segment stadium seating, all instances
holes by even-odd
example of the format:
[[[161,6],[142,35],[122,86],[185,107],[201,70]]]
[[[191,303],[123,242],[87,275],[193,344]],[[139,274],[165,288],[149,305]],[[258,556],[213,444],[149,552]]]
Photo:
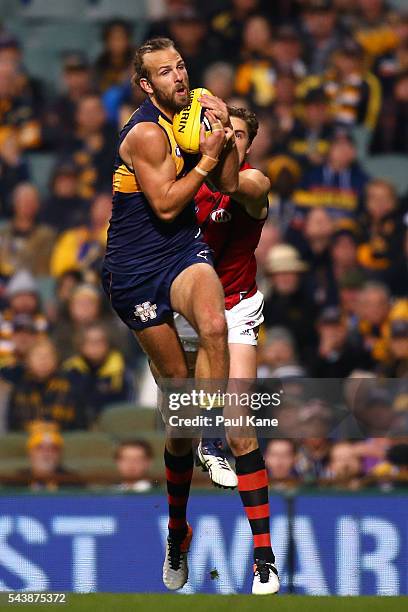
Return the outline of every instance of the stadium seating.
[[[140,432],[144,431],[148,431],[152,432],[155,428],[157,416],[156,411],[149,408],[139,408],[133,403],[121,403],[106,407],[100,416],[97,425],[100,430],[109,434],[116,439],[121,440],[140,437]]]
[[[81,431],[77,432],[64,433],[64,460],[68,462],[85,459],[112,458],[114,447],[111,438],[102,432],[94,432]]]
[[[42,195],[45,195],[49,193],[48,189],[49,185],[50,176],[55,163],[55,156],[54,154],[34,152],[26,155],[30,170],[32,182],[36,185]]]
[[[6,18],[9,18],[15,14],[19,8],[18,3],[14,0],[0,0],[0,15],[2,19],[4,15],[8,17]]]
[[[2,458],[0,462],[0,477],[11,477],[21,470],[29,468],[28,458],[22,458],[6,459]]]
[[[26,449],[27,435],[23,433],[8,433],[8,434],[0,436],[0,463],[2,471],[6,471],[3,468],[3,463],[7,460],[22,459],[26,457]]]
[[[364,166],[370,175],[375,176],[380,176],[385,179],[390,180],[395,186],[400,196],[405,195],[408,189],[407,157],[402,155],[395,155],[387,154],[368,157],[363,161]]]
[[[26,0],[23,2],[15,0],[13,4],[21,4],[18,11],[21,17],[33,19],[47,19],[47,21],[54,19],[75,19],[83,18],[87,8],[89,0],[70,0],[67,2],[60,1],[40,0]]]
[[[124,18],[133,21],[146,17],[146,0],[120,0],[91,0],[88,2],[86,16],[89,18],[99,20],[105,20],[115,18]]]
[[[94,481],[98,479],[103,483],[105,479],[109,480],[110,479],[114,480],[117,476],[117,472],[115,464],[113,460],[105,457],[89,457],[85,458],[68,459],[64,460],[64,467],[82,477],[84,481]]]
[[[58,88],[61,72],[61,64],[64,53],[74,50],[86,52],[90,59],[94,58],[99,49],[99,28],[86,21],[75,22],[66,20],[66,22],[41,22],[29,23],[25,22],[18,27],[13,27],[16,33],[22,32],[21,38],[24,42],[25,58],[25,65],[29,73],[46,81],[49,88],[55,92]],[[42,44],[45,39],[48,45]],[[46,72],[43,67],[47,66]]]

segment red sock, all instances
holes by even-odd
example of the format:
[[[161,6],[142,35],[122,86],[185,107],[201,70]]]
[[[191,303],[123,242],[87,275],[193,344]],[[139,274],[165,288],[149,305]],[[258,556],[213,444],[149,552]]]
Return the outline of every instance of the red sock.
[[[270,530],[270,514],[268,490],[268,479],[263,458],[259,448],[244,455],[236,457],[236,471],[238,478],[238,488],[251,529],[253,535],[254,547],[254,559],[260,559],[275,563],[275,558],[271,547]]]

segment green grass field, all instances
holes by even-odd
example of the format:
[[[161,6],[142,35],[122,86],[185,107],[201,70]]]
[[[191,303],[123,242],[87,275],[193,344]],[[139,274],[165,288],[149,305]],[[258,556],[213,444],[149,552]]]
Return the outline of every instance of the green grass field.
[[[52,610],[88,612],[100,611],[105,612],[120,612],[128,610],[135,612],[155,612],[159,610],[165,612],[207,612],[211,610],[218,612],[298,612],[337,612],[341,611],[362,612],[400,612],[404,609],[408,609],[408,597],[324,597],[290,596],[266,596],[234,595],[230,596],[208,595],[189,595],[181,596],[177,595],[107,594],[67,594],[67,605],[33,605],[29,607],[46,612]]]

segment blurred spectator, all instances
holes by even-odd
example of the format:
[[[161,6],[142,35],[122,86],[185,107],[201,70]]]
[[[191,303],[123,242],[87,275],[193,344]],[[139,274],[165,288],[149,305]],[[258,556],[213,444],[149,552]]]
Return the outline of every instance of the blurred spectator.
[[[330,101],[332,114],[337,125],[347,128],[362,124],[369,129],[373,129],[376,125],[381,105],[381,84],[375,75],[367,70],[364,63],[364,54],[362,48],[354,41],[349,39],[333,53],[329,69],[323,75],[313,75],[306,77],[302,85],[302,90],[304,94],[310,89],[322,86]]]
[[[296,124],[289,137],[288,149],[291,154],[295,155],[302,164],[313,165],[317,165],[323,163],[328,152],[333,136],[334,127],[329,112],[328,99],[322,88],[318,88],[310,90],[302,101],[302,112],[300,120]]]
[[[236,91],[239,95],[247,97],[253,106],[260,108],[269,106],[275,98],[276,71],[273,58],[273,45],[271,27],[266,18],[259,14],[248,18],[244,25],[241,50],[241,62],[237,68],[235,86]]]
[[[43,223],[37,223],[40,209],[40,200],[37,188],[29,183],[20,183],[14,190],[12,199],[13,211],[13,216],[7,223],[0,228],[0,274],[4,276],[10,276],[20,269],[24,268],[30,271],[35,275],[49,275],[49,264],[52,250],[55,240],[55,232],[47,225]]]
[[[36,334],[44,334],[48,328],[48,321],[41,311],[38,287],[35,280],[29,272],[25,270],[21,270],[14,275],[7,284],[5,293],[7,300],[7,306],[0,314],[0,352],[2,359],[8,362],[9,358],[13,358],[15,348],[13,340],[13,335],[14,327],[21,318],[25,318],[27,325],[32,326]]]
[[[403,248],[404,228],[398,203],[398,198],[395,188],[390,182],[380,179],[374,179],[368,183],[366,188],[365,211],[361,225],[363,236],[363,241],[358,250],[358,261],[365,270],[370,271],[372,278],[376,276],[381,280],[387,279],[384,272],[389,269],[393,261],[397,260]]]
[[[141,493],[148,491],[152,488],[151,476],[150,475],[153,459],[153,452],[152,448],[148,442],[143,440],[129,440],[121,443],[117,449],[115,455],[115,459],[118,472],[122,482],[118,487],[120,491],[129,491]]]
[[[188,6],[172,13],[169,17],[168,24],[168,29],[170,38],[175,41],[177,47],[186,63],[188,71],[190,87],[194,88],[202,86],[204,73],[208,66],[217,59],[218,55],[214,46],[214,42],[212,37],[208,32],[208,28],[201,10],[196,9],[192,6]],[[205,40],[205,53],[203,53],[203,46]]]
[[[18,76],[16,92],[24,99],[31,102],[36,113],[41,110],[41,107],[44,101],[44,95],[43,86],[39,78],[34,77],[28,73],[23,64],[23,58],[22,47],[18,39],[12,34],[6,31],[0,31],[0,63],[11,63],[18,71]]]
[[[360,487],[360,481],[362,474],[361,460],[356,452],[353,443],[346,441],[341,441],[333,444],[330,450],[328,462],[324,477],[330,480],[335,484],[355,490]]]
[[[395,418],[395,414],[393,410],[393,399],[390,390],[384,387],[378,386],[366,389],[363,389],[357,396],[354,404],[353,413],[361,430],[367,439],[363,442],[359,443],[358,449],[364,460],[366,471],[371,463],[371,457],[376,460],[384,456],[385,450],[389,443],[386,437],[391,431],[392,425]]]
[[[302,257],[308,264],[310,272],[307,278],[307,289],[310,297],[318,308],[330,304],[336,303],[336,290],[333,276],[332,265],[329,247],[332,241],[334,226],[333,220],[325,209],[319,208],[313,208],[308,212],[303,224],[297,215],[293,218],[291,226],[286,233],[285,239],[292,244],[297,247]]]
[[[21,314],[15,316],[9,324],[9,331],[7,334],[7,327],[3,326],[2,334],[0,342],[0,366],[2,369],[2,377],[12,381],[15,373],[15,368],[19,368],[24,362],[29,351],[36,341],[38,341],[40,332],[36,329],[35,320],[29,315]]]
[[[58,162],[55,167],[50,182],[50,194],[44,204],[41,215],[43,220],[53,227],[58,233],[71,228],[86,224],[89,214],[89,202],[78,195],[79,185],[78,168],[70,160]]]
[[[295,76],[297,80],[302,78],[306,75],[307,71],[306,67],[302,59],[302,43],[297,30],[289,25],[285,25],[275,31],[273,38],[272,54],[277,72],[281,74],[289,74]]]
[[[299,211],[293,199],[293,195],[297,186],[302,173],[300,164],[291,157],[284,155],[276,155],[269,160],[265,169],[267,174],[271,181],[270,208],[270,219],[274,221],[280,231],[283,237],[291,225],[298,229],[298,225],[302,225],[303,221],[303,216]],[[261,237],[261,246],[263,243],[265,234],[268,230],[268,221]],[[254,156],[251,150],[251,158]]]
[[[241,39],[244,27],[249,17],[259,11],[260,5],[260,0],[231,0],[230,6],[226,10],[222,10],[214,16],[211,25],[213,31],[221,42],[220,56],[228,59],[232,62],[236,62],[236,50],[240,48],[241,44]]]
[[[84,428],[85,424],[84,414],[76,396],[76,391],[71,385],[67,377],[59,371],[58,362],[58,356],[54,345],[47,339],[43,339],[35,343],[28,351],[24,366],[16,370],[7,413],[7,423],[9,431],[20,431],[28,427],[32,421],[41,420],[51,421],[58,424],[64,430]]]
[[[376,124],[381,105],[381,85],[373,73],[367,71],[364,64],[364,55],[361,48],[353,41],[349,40],[334,54],[332,62],[332,73],[328,75],[325,88],[332,101],[334,117],[337,123],[347,127],[363,123],[366,128],[373,129]]]
[[[50,424],[38,422],[34,428],[27,441],[27,450],[30,467],[26,469],[22,469],[16,473],[16,483],[10,482],[8,484],[13,486],[24,485],[35,491],[41,490],[54,491],[61,487],[70,486],[80,486],[83,484],[78,475],[63,467],[62,460],[62,455],[64,442],[62,437],[58,431],[50,427]]]
[[[130,373],[126,366],[123,355],[118,351],[113,349],[107,330],[103,325],[96,323],[85,327],[79,332],[77,341],[78,353],[64,362],[63,367],[72,385],[82,396],[82,405],[87,414],[88,422],[93,422],[98,415],[107,405],[123,401],[130,401],[134,396],[134,384]]]
[[[365,278],[363,274],[358,270],[352,270],[346,273],[338,280],[338,292],[339,304],[341,311],[347,322],[348,329],[354,329],[357,325],[357,317],[360,291],[364,284]]]
[[[385,362],[381,371],[384,376],[391,378],[408,378],[408,314],[405,318],[395,319],[390,323],[390,335],[387,348],[387,357]]]
[[[58,348],[60,356],[64,360],[72,356],[75,352],[75,339],[84,326],[100,322],[102,317],[102,296],[100,290],[91,284],[80,284],[75,285],[69,297],[66,310],[62,311],[58,323],[53,332],[53,338]]]
[[[404,443],[392,445],[387,451],[385,461],[378,463],[371,472],[377,481],[382,482],[389,487],[392,482],[394,486],[407,488],[408,484],[408,444]]]
[[[371,154],[384,154],[389,153],[404,154],[408,154],[408,64],[405,69],[396,79],[393,95],[384,101],[378,120],[376,124],[370,147]],[[408,54],[408,43],[407,45],[407,56]]]
[[[321,73],[326,69],[332,53],[341,46],[344,34],[337,25],[337,15],[331,0],[309,0],[305,5],[301,16],[301,20],[306,43],[306,61],[309,69],[312,74]]]
[[[234,69],[230,64],[223,62],[217,62],[210,65],[205,71],[203,75],[203,82],[205,87],[214,95],[224,100],[228,101],[232,96],[234,88]]]
[[[0,218],[8,216],[12,206],[12,194],[18,184],[29,180],[29,169],[18,142],[11,133],[0,142]]]
[[[59,276],[55,284],[55,289],[54,302],[49,307],[47,315],[50,321],[55,324],[64,319],[68,316],[68,306],[71,295],[76,287],[83,282],[83,276],[81,272],[76,270],[68,270]]]
[[[356,330],[353,333],[356,343],[360,342],[364,350],[368,351],[374,361],[383,363],[386,358],[386,349],[389,317],[390,311],[390,294],[388,288],[381,283],[367,282],[360,291],[358,301],[358,321]]]
[[[359,346],[354,346],[348,337],[348,331],[346,321],[342,316],[340,309],[336,307],[327,307],[322,312],[317,321],[317,326],[319,337],[318,352],[310,357],[310,373],[313,378],[342,378],[346,377],[354,370],[358,368],[363,369],[371,365],[369,357]]]
[[[408,12],[393,15],[392,22],[392,26],[397,37],[398,41],[398,46],[381,55],[374,64],[374,69],[381,81],[385,100],[389,100],[393,94],[393,89],[397,77],[408,69]]]
[[[298,474],[295,466],[296,462],[296,446],[294,441],[288,439],[274,440],[269,441],[264,453],[265,464],[268,474],[270,483],[274,486],[283,487],[292,484],[298,480]]]
[[[351,136],[344,132],[338,132],[331,142],[326,163],[318,165],[310,170],[304,175],[299,189],[294,195],[295,203],[304,210],[314,206],[325,207],[334,218],[349,217],[353,218],[358,214],[361,200],[368,177],[356,159],[357,152]]]
[[[273,247],[268,253],[265,263],[265,271],[268,276],[268,284],[264,312],[266,326],[277,325],[288,328],[295,338],[297,351],[303,357],[305,351],[315,344],[315,332],[313,324],[316,312],[316,308],[308,296],[302,277],[308,267],[306,263],[301,260],[297,251],[289,245],[283,244]]]
[[[297,81],[293,74],[287,73],[281,73],[277,72],[274,82],[274,100],[272,110],[272,116],[275,123],[275,129],[273,135],[273,147],[275,150],[286,149],[289,138],[295,128],[297,120],[296,115],[296,87]]]
[[[341,279],[358,268],[357,255],[357,246],[358,242],[357,233],[358,226],[354,223],[340,222],[335,229],[332,237],[332,241],[330,251],[334,276],[337,286]]]
[[[299,412],[299,427],[298,434],[303,438],[298,448],[296,468],[304,480],[308,481],[315,481],[323,476],[327,466],[331,444],[328,437],[332,420],[332,416],[331,412],[325,403],[317,399],[306,402]]]
[[[105,249],[106,241],[106,235],[108,223],[111,214],[112,202],[111,195],[107,193],[98,193],[90,206],[88,223],[68,230],[62,233],[56,243],[51,258],[51,274],[56,277],[68,271],[77,270],[85,274],[97,270]]]
[[[49,106],[44,118],[48,143],[50,147],[59,146],[69,139],[75,127],[75,118],[77,106],[81,99],[92,92],[92,78],[91,69],[86,55],[80,51],[73,51],[66,54],[63,59],[62,73],[61,92],[56,99]]]
[[[86,199],[94,196],[96,189],[102,190],[111,187],[113,160],[117,137],[117,127],[109,122],[100,96],[94,93],[90,93],[81,97],[76,107],[75,116],[75,127],[61,146],[61,154],[72,157],[73,161],[79,169],[79,195]]]
[[[272,327],[266,331],[265,337],[261,343],[258,353],[258,378],[271,378],[280,377],[289,372],[297,371],[297,375],[300,376],[299,369],[294,340],[292,336],[288,330],[282,327]],[[276,373],[279,369],[279,375]]]
[[[390,16],[388,10],[388,4],[383,0],[358,0],[357,4],[359,9],[359,20],[354,35],[357,41],[361,44],[367,55],[373,58],[379,56],[396,47],[398,42],[398,38],[390,21]]]
[[[11,136],[16,139],[18,146],[23,150],[40,148],[42,141],[42,132],[40,123],[36,113],[33,100],[25,95],[21,87],[21,72],[16,64],[9,59],[0,61],[0,148],[5,141]]]
[[[107,23],[104,27],[102,36],[103,42],[103,50],[96,60],[94,67],[97,85],[99,90],[103,92],[114,85],[120,84],[129,77],[134,51],[132,40],[132,26],[130,22],[118,19],[116,19]]]

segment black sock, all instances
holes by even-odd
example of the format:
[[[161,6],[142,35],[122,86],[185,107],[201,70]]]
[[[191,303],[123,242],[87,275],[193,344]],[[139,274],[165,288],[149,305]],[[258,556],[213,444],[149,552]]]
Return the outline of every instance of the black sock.
[[[168,526],[169,530],[169,534],[173,539],[183,540],[187,532],[186,511],[190,488],[193,470],[193,454],[191,450],[184,456],[178,456],[172,455],[165,447],[164,456],[166,471],[167,486],[169,509],[169,521]]]

